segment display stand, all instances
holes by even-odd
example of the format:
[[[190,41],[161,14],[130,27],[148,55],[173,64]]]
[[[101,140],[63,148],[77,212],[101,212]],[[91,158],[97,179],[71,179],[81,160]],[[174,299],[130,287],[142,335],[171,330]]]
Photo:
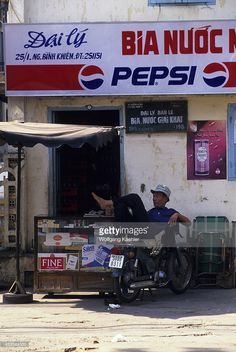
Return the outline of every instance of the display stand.
[[[103,292],[113,292],[113,280],[110,269],[108,267],[109,257],[111,246],[101,245],[94,244],[94,227],[98,222],[102,222],[112,219],[103,217],[89,218],[57,217],[35,216],[35,265],[34,288],[35,292],[59,293],[80,291]]]

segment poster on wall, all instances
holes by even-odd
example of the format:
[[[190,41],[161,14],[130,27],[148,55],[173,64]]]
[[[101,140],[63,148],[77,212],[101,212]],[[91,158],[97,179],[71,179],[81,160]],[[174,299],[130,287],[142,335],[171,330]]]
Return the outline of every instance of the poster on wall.
[[[189,122],[187,134],[187,179],[190,180],[217,179],[226,179],[226,121],[203,121],[193,121]]]

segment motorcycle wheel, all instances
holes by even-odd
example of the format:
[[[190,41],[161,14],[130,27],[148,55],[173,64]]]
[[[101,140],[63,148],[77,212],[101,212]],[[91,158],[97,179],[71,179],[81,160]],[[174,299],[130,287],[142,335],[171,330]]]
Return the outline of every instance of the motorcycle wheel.
[[[177,260],[176,252],[172,252],[169,259],[168,268],[168,275],[170,279],[170,281],[168,285],[171,290],[172,291],[176,294],[181,294],[185,292],[188,288],[190,284],[192,275],[192,263],[191,258],[187,252],[188,251],[182,250],[180,249],[181,260],[182,260],[183,265],[184,266],[180,267]]]
[[[129,303],[135,300],[139,296],[141,289],[130,289],[129,286],[133,279],[135,274],[133,267],[133,263],[130,262],[132,261],[127,261],[124,265],[122,272],[120,276],[115,278],[114,281],[114,290],[117,297],[121,302]]]

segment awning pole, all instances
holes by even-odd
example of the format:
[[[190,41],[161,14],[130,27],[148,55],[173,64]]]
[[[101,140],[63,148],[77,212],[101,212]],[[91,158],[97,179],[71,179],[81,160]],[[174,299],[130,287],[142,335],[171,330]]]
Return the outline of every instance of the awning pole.
[[[16,218],[16,281],[20,281],[20,224],[21,208],[20,204],[21,190],[21,154],[22,146],[20,145],[18,145],[18,149],[17,176],[17,199]]]
[[[21,157],[22,145],[19,144],[18,147],[17,171],[17,187],[16,192],[17,190],[16,199],[17,203],[16,212],[16,279],[9,290],[9,292],[20,293],[26,293],[25,289],[24,288],[20,282],[20,228],[21,208],[20,200],[21,198]]]

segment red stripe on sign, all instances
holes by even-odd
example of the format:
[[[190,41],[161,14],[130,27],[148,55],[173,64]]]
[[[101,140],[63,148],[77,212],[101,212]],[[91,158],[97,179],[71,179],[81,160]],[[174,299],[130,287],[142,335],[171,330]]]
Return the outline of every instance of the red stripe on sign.
[[[225,85],[223,86],[226,87],[236,87],[236,62],[223,62],[226,66],[228,70],[228,79]]]
[[[6,74],[7,80],[6,85],[8,91],[41,90],[84,90],[79,83],[78,78],[79,73],[84,65],[7,65],[6,68]]]

